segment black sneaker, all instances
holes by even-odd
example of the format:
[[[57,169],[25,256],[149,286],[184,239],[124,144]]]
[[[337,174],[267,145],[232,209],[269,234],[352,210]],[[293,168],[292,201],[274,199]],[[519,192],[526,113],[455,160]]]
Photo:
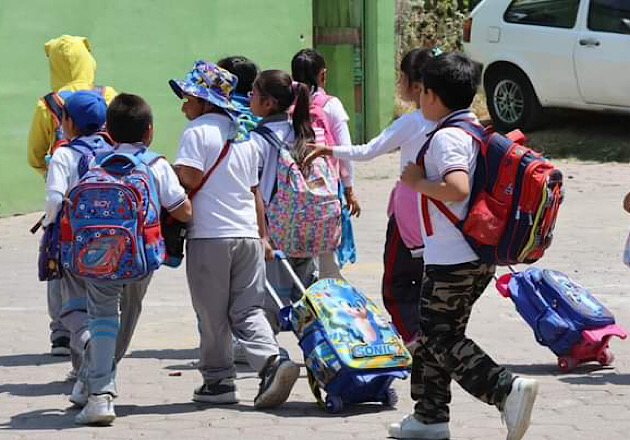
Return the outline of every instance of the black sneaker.
[[[57,338],[52,341],[51,348],[51,356],[70,356],[71,351],[70,350],[70,338],[63,336]]]
[[[233,379],[228,378],[213,382],[206,382],[200,387],[195,390],[193,397],[193,401],[198,402],[221,404],[234,404],[239,402],[239,398]]]
[[[299,375],[300,368],[286,357],[276,356],[271,356],[266,365],[260,373],[261,381],[259,388],[259,392],[254,401],[255,408],[271,408],[279,406],[286,401]]]

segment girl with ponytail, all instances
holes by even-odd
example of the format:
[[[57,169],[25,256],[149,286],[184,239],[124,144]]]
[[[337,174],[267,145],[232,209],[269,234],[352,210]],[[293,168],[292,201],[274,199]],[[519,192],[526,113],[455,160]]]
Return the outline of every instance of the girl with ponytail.
[[[418,203],[419,196],[398,181],[392,192],[388,209],[389,219],[386,236],[384,254],[385,267],[382,282],[383,302],[400,334],[412,350],[419,326],[418,307],[420,299],[420,289],[424,267],[422,255],[424,245],[421,236]],[[441,53],[440,49],[416,48],[406,53],[401,61],[398,86],[401,99],[414,106],[414,110],[403,115],[386,128],[376,137],[366,144],[333,146],[321,145],[311,146],[311,151],[307,157],[306,164],[316,157],[325,155],[353,161],[367,161],[400,148],[400,171],[410,162],[414,162],[425,140],[426,134],[433,129],[433,124],[425,119],[420,108],[420,96],[422,88],[422,70],[431,59]]]
[[[250,101],[252,112],[262,119],[258,128],[250,132],[251,140],[259,154],[259,171],[260,179],[259,188],[268,217],[268,208],[278,188],[277,183],[279,155],[278,143],[289,151],[295,163],[301,166],[310,150],[307,144],[314,142],[315,134],[310,121],[310,91],[308,86],[302,83],[294,82],[289,74],[280,70],[268,70],[260,73],[254,83]],[[320,261],[319,274],[320,278],[331,277],[335,278],[342,277],[335,263],[333,252],[327,252],[323,254],[297,258],[290,257],[289,261],[306,287],[316,280],[317,266],[313,258],[318,256]],[[279,265],[268,259],[267,270],[267,278],[281,295],[286,296],[294,292],[292,281]],[[266,255],[270,255],[271,245],[269,240],[265,240]],[[311,168],[301,168],[302,173],[306,178]],[[337,177],[337,172],[333,171],[330,175]],[[291,209],[287,206],[286,213]],[[327,160],[325,164],[333,163]]]

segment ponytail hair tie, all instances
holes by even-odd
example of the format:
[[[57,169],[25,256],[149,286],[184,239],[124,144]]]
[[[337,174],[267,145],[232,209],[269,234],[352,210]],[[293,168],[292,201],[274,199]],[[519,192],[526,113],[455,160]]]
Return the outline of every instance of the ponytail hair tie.
[[[433,57],[436,57],[442,54],[444,52],[438,47],[434,47],[431,51]]]

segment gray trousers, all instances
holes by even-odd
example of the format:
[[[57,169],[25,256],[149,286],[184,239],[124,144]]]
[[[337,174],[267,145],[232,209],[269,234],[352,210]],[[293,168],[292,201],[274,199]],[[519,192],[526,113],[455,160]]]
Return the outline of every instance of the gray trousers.
[[[63,337],[70,337],[70,332],[62,325],[60,318],[62,307],[61,284],[61,280],[58,279],[47,281],[47,302],[48,312],[50,319],[50,341],[52,342],[58,338]]]
[[[88,323],[89,319],[88,312],[88,302],[87,295],[88,285],[87,281],[66,271],[60,281],[62,305],[60,316],[60,321],[63,326],[68,329],[71,347],[73,352],[72,360],[74,369],[79,369],[84,350],[89,339]],[[120,361],[125,354],[128,348],[142,309],[142,302],[152,275],[152,274],[143,280],[125,285],[124,292],[118,304],[120,315],[120,326],[117,336],[115,354],[116,363]]]
[[[195,239],[187,240],[186,249],[186,272],[193,305],[199,321],[201,341],[199,370],[206,382],[235,377],[236,373],[233,361],[232,334],[242,344],[249,364],[256,370],[260,372],[270,356],[279,354],[279,348],[273,332],[263,310],[265,295],[265,268],[262,244],[259,239],[243,238],[222,238],[218,239]]]

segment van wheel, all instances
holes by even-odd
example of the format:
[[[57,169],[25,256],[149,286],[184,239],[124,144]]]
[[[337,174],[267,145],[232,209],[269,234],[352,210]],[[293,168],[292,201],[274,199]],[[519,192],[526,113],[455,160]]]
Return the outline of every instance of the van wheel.
[[[491,73],[485,85],[486,92],[487,106],[495,126],[500,131],[507,132],[517,128],[531,130],[539,124],[542,114],[542,109],[531,83],[525,74],[514,68],[503,68]]]

